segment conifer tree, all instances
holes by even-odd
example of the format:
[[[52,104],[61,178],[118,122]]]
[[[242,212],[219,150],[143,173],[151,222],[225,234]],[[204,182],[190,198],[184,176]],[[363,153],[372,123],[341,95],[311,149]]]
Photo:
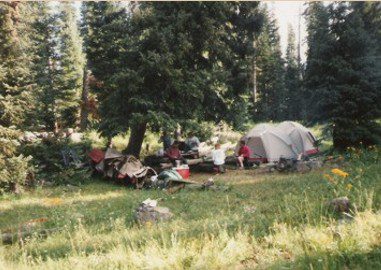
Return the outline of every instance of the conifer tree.
[[[329,127],[332,131],[334,147],[342,149],[349,146],[368,145],[380,142],[380,127],[376,121],[380,116],[380,84],[378,78],[378,70],[375,55],[376,48],[374,40],[365,25],[362,14],[354,5],[346,3],[335,3],[330,5],[329,9],[318,3],[312,3],[307,11],[309,52],[308,52],[305,84],[311,95],[310,101],[312,118],[316,121],[327,122]]]
[[[288,27],[288,33],[286,55],[285,85],[286,90],[285,97],[286,108],[287,112],[286,115],[286,119],[292,120],[296,120],[300,119],[302,115],[301,112],[302,107],[301,106],[303,100],[301,90],[300,71],[299,69],[297,56],[294,30],[290,24]]]
[[[24,127],[28,124],[28,118],[30,110],[32,107],[31,99],[33,86],[30,66],[32,47],[29,37],[30,20],[32,13],[28,4],[17,2],[0,2],[0,68],[1,72],[0,79],[0,193],[10,190],[14,192],[18,191],[18,184],[23,183],[26,179],[27,173],[29,169],[28,159],[18,154],[18,137],[20,133],[17,129]]]
[[[102,127],[104,131],[124,131],[130,127],[131,134],[127,152],[138,155],[147,128],[156,129],[178,123],[184,123],[190,119],[198,121],[208,120],[217,121],[233,109],[234,99],[238,96],[232,94],[232,89],[240,90],[226,81],[229,72],[245,68],[244,61],[240,61],[242,66],[230,63],[228,58],[245,59],[248,52],[236,53],[227,40],[237,35],[237,30],[225,31],[227,26],[247,33],[251,31],[248,21],[253,18],[252,14],[257,4],[237,7],[237,4],[225,3],[160,3],[144,2],[128,14],[124,11],[120,12],[115,4],[107,3],[85,3],[87,13],[84,17],[84,22],[89,21],[86,31],[93,37],[86,41],[87,45],[88,65],[98,82],[96,89],[102,118]],[[241,16],[245,15],[245,19],[233,21],[234,15]],[[243,31],[238,22],[246,22],[247,27]],[[242,38],[250,39],[249,34],[244,34]],[[249,87],[241,87],[245,92]],[[98,57],[101,50],[103,58]],[[247,86],[249,80],[243,80]],[[245,41],[245,44],[253,44]]]
[[[368,145],[381,142],[381,127],[376,121],[381,115],[380,101],[381,96],[378,76],[379,72],[377,69],[372,38],[365,28],[365,24],[359,11],[351,5],[345,3],[331,4],[332,33],[335,37],[335,41],[333,49],[334,55],[331,60],[334,91],[330,97],[325,102],[325,108],[329,119],[333,127],[333,143],[336,148],[344,148],[350,146],[356,146],[361,144]]]
[[[277,121],[287,118],[286,112],[284,76],[284,61],[282,58],[280,44],[280,38],[276,20],[270,17],[266,7],[263,11],[265,18],[262,32],[258,38],[257,45],[258,50],[256,54],[257,64],[259,70],[258,75],[258,101],[255,105],[255,120],[264,121],[272,120]]]
[[[59,69],[59,83],[61,89],[59,98],[60,100],[58,108],[62,124],[65,127],[71,127],[78,124],[80,104],[80,95],[82,90],[83,78],[84,58],[82,50],[82,39],[81,41],[74,5],[70,2],[63,2],[59,4],[58,24],[58,36],[59,44],[58,49],[60,58]]]
[[[37,115],[41,123],[49,130],[56,130],[57,128],[72,127],[75,125],[79,117],[80,99],[80,94],[82,87],[83,64],[84,60],[82,52],[81,41],[74,8],[71,3],[59,3],[58,7],[58,12],[51,7],[48,3],[38,2],[38,8],[36,12],[38,15],[34,24],[35,35],[33,37],[36,44],[36,58],[35,62],[36,80],[39,91],[37,96],[38,102],[38,106]]]
[[[330,32],[329,19],[330,19],[328,9],[322,2],[310,2],[306,10],[305,14],[307,25],[307,44],[308,48],[307,53],[306,68],[303,82],[303,86],[305,89],[303,96],[306,111],[307,115],[307,120],[312,123],[326,120],[324,113],[323,104],[326,99],[329,98],[332,88],[331,84],[332,78],[330,71],[330,61],[333,56],[332,48],[334,40]]]
[[[37,107],[35,117],[38,121],[40,125],[44,126],[48,131],[53,131],[57,128],[58,120],[58,107],[60,92],[60,84],[58,79],[59,73],[58,65],[59,65],[58,43],[58,38],[57,34],[58,30],[58,18],[48,3],[42,2],[37,2],[36,19],[33,24],[34,34],[32,38],[35,44],[35,58],[34,63],[35,80],[37,88],[37,93],[36,97],[37,101]]]
[[[19,127],[26,124],[28,116],[33,104],[30,103],[33,86],[33,78],[30,71],[30,64],[32,57],[32,45],[30,41],[29,30],[30,23],[28,18],[31,14],[28,3],[12,2],[0,2],[0,63],[2,73],[0,77],[0,124],[4,126],[9,126],[13,125]]]

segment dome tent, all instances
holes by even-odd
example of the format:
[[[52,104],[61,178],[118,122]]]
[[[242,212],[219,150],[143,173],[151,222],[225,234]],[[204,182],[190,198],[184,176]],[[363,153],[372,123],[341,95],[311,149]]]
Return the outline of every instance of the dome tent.
[[[251,154],[250,158],[252,161],[271,162],[278,161],[280,157],[289,158],[297,158],[299,154],[309,155],[317,153],[318,149],[314,146],[316,139],[308,129],[297,123],[289,121],[285,121],[278,125],[266,124],[267,123],[257,125],[243,136],[240,141],[245,141],[247,145],[251,150]],[[235,154],[238,154],[240,146],[239,141],[235,149]]]
[[[268,124],[259,124],[248,132],[248,133],[241,138],[240,141],[245,141],[247,145],[251,150],[251,154],[250,158],[252,161],[271,162],[277,161],[281,157],[289,158],[293,158],[297,157],[297,150],[293,147],[293,143],[287,135],[275,126]],[[238,141],[236,149],[236,153],[237,155],[240,146]]]
[[[298,152],[298,153],[302,153],[305,155],[310,155],[314,154],[318,152],[318,148],[314,145],[316,144],[316,139],[312,133],[307,128],[300,124],[296,122],[289,121],[285,121],[281,123],[277,126],[277,127],[283,131],[289,136]]]

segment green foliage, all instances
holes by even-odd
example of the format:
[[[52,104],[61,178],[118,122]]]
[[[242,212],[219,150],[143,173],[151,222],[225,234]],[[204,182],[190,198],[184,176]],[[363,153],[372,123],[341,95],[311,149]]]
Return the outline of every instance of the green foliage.
[[[8,158],[2,158],[0,154],[0,194],[4,193],[2,192],[16,191],[17,186],[25,184],[27,179],[28,173],[31,173],[30,161],[32,158],[31,156],[25,157],[22,155],[16,156],[12,156]]]
[[[82,40],[80,37],[77,22],[76,11],[72,2],[64,2],[59,4],[58,25],[58,37],[60,41],[59,45],[60,63],[60,69],[61,73],[59,78],[61,87],[60,104],[59,108],[61,117],[62,127],[71,127],[76,124],[79,114],[80,94],[82,90],[84,62],[84,56],[82,52]]]
[[[253,50],[252,45],[254,33],[259,30],[257,26],[253,28],[247,23],[255,21],[257,3],[188,3],[184,4],[143,2],[134,8],[129,16],[117,3],[84,3],[84,30],[87,36],[85,40],[89,67],[98,81],[94,89],[98,95],[102,119],[101,128],[105,134],[124,132],[132,127],[130,143],[141,144],[142,138],[134,138],[143,136],[147,125],[156,130],[160,127],[170,128],[187,119],[217,122],[225,117],[235,123],[243,119],[236,119],[237,103],[244,104],[246,99],[238,99],[235,97],[248,91],[247,82],[248,59]],[[243,47],[239,47],[239,40],[244,40]],[[137,150],[139,155],[140,145]],[[140,128],[140,132],[134,131]]]
[[[37,97],[36,101],[37,105],[35,117],[38,123],[44,126],[49,131],[55,130],[58,116],[57,115],[57,105],[60,89],[58,80],[59,72],[57,67],[59,59],[57,52],[57,30],[57,23],[58,19],[56,14],[54,14],[50,4],[43,2],[38,2],[36,11],[37,17],[33,24],[33,28],[35,31],[35,35],[33,35],[33,39],[36,44],[35,51],[35,62],[34,69],[36,74],[37,92]]]
[[[286,61],[285,78],[284,76],[285,83],[285,87],[286,91],[285,98],[286,115],[284,119],[287,120],[297,120],[302,118],[304,114],[304,103],[303,94],[301,86],[301,69],[299,66],[296,50],[295,35],[294,31],[289,24],[288,30],[288,34],[286,56]]]
[[[31,143],[24,144],[22,147],[22,153],[33,156],[32,163],[35,167],[37,178],[46,180],[55,184],[78,184],[90,176],[88,168],[77,168],[73,163],[69,167],[65,166],[62,152],[66,149],[70,149],[74,151],[80,160],[80,162],[86,164],[88,157],[86,155],[92,147],[90,140],[84,140],[80,143],[72,143],[65,139],[50,138],[48,139],[38,140]],[[82,175],[82,180],[80,179]]]
[[[186,121],[182,122],[182,124],[183,130],[185,134],[183,135],[195,134],[200,140],[201,141],[205,141],[209,139],[212,135],[213,133],[213,128],[212,128],[214,124],[210,122],[199,122],[192,120],[188,120],[190,121]]]
[[[25,183],[27,176],[32,170],[30,164],[31,156],[26,157],[20,154],[18,150],[19,144],[18,138],[21,132],[11,128],[6,128],[0,125],[0,193],[12,191],[17,191],[19,185],[21,185]]]
[[[285,99],[286,95],[284,81],[285,70],[284,69],[284,61],[282,57],[280,45],[280,37],[278,32],[278,28],[276,20],[270,17],[266,7],[262,10],[265,16],[263,31],[259,36],[256,44],[258,49],[256,55],[256,59],[258,70],[257,81],[258,100],[254,105],[254,119],[256,122],[261,121],[267,121],[271,120],[276,121],[287,119]]]
[[[309,92],[313,93],[310,98],[312,119],[328,122],[332,130],[334,147],[343,149],[348,146],[355,146],[361,143],[368,145],[380,143],[381,127],[376,121],[380,116],[381,84],[379,78],[379,70],[376,63],[376,55],[377,47],[373,36],[365,28],[363,16],[357,6],[344,3],[332,4],[328,9],[319,3],[312,3],[307,11],[309,37],[309,49],[306,74],[306,84]],[[332,23],[328,24],[330,19]]]
[[[33,76],[31,76],[30,63],[32,59],[32,45],[30,41],[30,19],[32,12],[27,3],[13,2],[0,2],[0,68],[1,72],[0,81],[0,125],[9,126],[14,125],[20,127],[28,122],[28,117],[33,109],[32,97],[31,95],[33,87]]]
[[[35,32],[33,38],[36,44],[36,61],[35,65],[36,79],[38,89],[36,118],[49,130],[54,130],[59,127],[63,128],[68,127],[72,127],[76,124],[79,112],[78,110],[80,102],[80,92],[82,88],[82,82],[84,59],[82,52],[81,39],[79,35],[75,13],[75,9],[72,3],[59,3],[57,14],[48,3],[40,2],[38,4],[37,17],[33,25]]]

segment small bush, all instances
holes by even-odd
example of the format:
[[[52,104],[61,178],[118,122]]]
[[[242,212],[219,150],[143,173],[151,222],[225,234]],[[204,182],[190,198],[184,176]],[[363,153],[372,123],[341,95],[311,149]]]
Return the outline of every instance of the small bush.
[[[88,159],[86,155],[91,148],[91,144],[88,140],[84,140],[80,143],[72,143],[65,139],[49,138],[50,139],[37,140],[32,143],[24,145],[22,148],[23,153],[33,156],[32,162],[36,170],[37,178],[52,182],[55,184],[75,184],[80,182],[84,179],[88,178],[87,171],[77,168],[79,164],[71,164],[69,167],[64,164],[63,151],[70,149],[75,153],[81,163],[86,163]]]
[[[13,129],[0,126],[0,189],[0,193],[11,191],[16,192],[19,186],[25,183],[28,174],[31,170],[30,163],[31,157],[26,157],[19,154],[19,148],[20,144],[18,140],[20,133],[18,130]]]
[[[8,192],[9,191],[13,191],[13,192],[17,191],[19,185],[24,185],[28,174],[31,170],[30,163],[31,157],[25,157],[22,155],[17,156],[13,156],[9,158],[5,158],[1,159],[0,164],[0,193]]]

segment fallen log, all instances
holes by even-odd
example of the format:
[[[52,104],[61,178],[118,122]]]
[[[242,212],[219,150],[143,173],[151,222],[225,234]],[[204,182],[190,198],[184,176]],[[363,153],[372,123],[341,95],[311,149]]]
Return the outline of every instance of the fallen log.
[[[1,237],[3,245],[4,244],[12,244],[17,242],[21,242],[21,243],[26,240],[26,239],[35,235],[39,237],[45,238],[46,237],[50,234],[57,231],[61,230],[63,228],[53,228],[51,229],[43,229],[36,231],[22,231],[15,233],[3,233]]]
[[[189,159],[187,160],[187,164],[190,166],[199,164],[204,162],[204,159],[200,158],[196,159]]]

